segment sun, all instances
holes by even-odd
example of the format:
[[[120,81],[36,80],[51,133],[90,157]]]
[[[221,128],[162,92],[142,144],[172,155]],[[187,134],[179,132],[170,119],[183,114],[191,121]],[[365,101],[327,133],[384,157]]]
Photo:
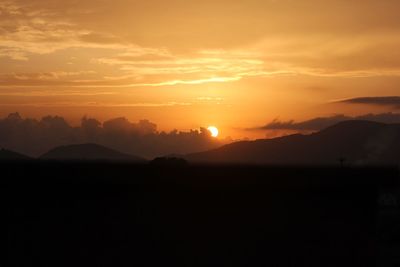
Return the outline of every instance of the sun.
[[[217,129],[215,126],[210,126],[207,128],[210,133],[212,137],[217,137],[219,133],[218,127]]]

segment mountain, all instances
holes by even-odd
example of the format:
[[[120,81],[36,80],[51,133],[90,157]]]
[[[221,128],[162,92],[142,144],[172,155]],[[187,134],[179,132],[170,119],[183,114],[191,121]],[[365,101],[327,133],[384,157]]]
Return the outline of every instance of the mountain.
[[[27,160],[32,159],[27,156],[16,152],[5,149],[0,149],[0,160]]]
[[[353,164],[400,164],[400,124],[385,124],[367,121],[347,121],[342,122],[316,133],[308,135],[304,135],[298,134],[271,139],[264,139],[252,141],[243,141],[230,144],[221,147],[217,149],[199,153],[190,154],[185,157],[189,162],[206,163],[231,163],[254,164],[311,164],[315,165],[332,164],[339,164],[339,162]]]
[[[40,157],[41,159],[52,160],[94,160],[117,161],[142,162],[146,162],[146,160],[142,158],[133,155],[125,154],[115,150],[100,145],[94,144],[79,144],[75,145],[70,145],[57,147],[44,154]]]

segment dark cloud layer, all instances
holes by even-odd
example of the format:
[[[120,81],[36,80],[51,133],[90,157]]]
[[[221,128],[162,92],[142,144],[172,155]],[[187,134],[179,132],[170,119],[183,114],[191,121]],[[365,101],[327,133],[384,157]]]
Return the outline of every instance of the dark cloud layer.
[[[340,101],[338,102],[340,103],[353,104],[362,104],[373,105],[388,106],[398,108],[400,108],[400,96],[387,96],[383,97],[365,97],[353,98]]]
[[[275,120],[262,127],[258,128],[264,130],[284,130],[307,131],[315,131],[323,129],[343,121],[354,120],[365,120],[378,122],[385,123],[400,123],[400,113],[390,113],[372,114],[367,114],[353,117],[340,114],[328,117],[320,117],[304,121],[298,122],[293,120],[289,121],[283,121]]]
[[[171,154],[183,154],[215,148],[223,142],[211,137],[209,131],[204,128],[187,132],[180,132],[176,130],[169,132],[161,132],[157,130],[157,125],[147,120],[142,120],[136,123],[133,123],[122,117],[109,120],[102,123],[95,119],[83,117],[80,127],[72,127],[66,122],[64,118],[57,116],[46,116],[39,120],[27,118],[23,118],[17,113],[11,113],[6,118],[0,119],[0,147],[16,151],[31,156],[38,156],[57,146],[70,144],[91,143],[95,143],[119,150],[119,151],[149,158]]]

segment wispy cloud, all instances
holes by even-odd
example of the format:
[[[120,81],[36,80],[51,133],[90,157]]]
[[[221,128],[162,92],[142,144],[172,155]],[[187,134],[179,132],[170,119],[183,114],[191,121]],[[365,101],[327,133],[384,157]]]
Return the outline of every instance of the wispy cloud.
[[[356,120],[364,120],[385,123],[400,123],[400,113],[390,113],[372,114],[366,114],[358,116],[347,116],[343,114],[339,114],[327,117],[319,117],[308,120],[298,122],[293,120],[285,121],[281,121],[276,119],[269,123],[263,126],[247,129],[250,130],[283,130],[306,131],[315,131],[323,129],[343,121]]]
[[[52,11],[15,1],[6,1],[0,5],[0,24],[1,28],[0,43],[0,57],[8,57],[15,60],[27,60],[33,54],[49,54],[61,50],[72,48],[111,49],[119,51],[123,50],[132,54],[140,55],[153,54],[165,54],[164,49],[142,47],[136,44],[131,43],[118,36],[105,32],[101,32],[83,28],[75,22]]]
[[[156,87],[182,85],[197,85],[209,83],[220,83],[237,81],[243,78],[245,76],[219,77],[212,77],[200,79],[174,80],[166,80],[158,82],[133,82],[137,80],[130,76],[114,77],[113,78],[109,77],[103,79],[89,80],[81,80],[77,79],[67,80],[60,79],[57,77],[49,75],[39,76],[26,76],[18,74],[13,75],[3,75],[9,78],[0,82],[0,88],[7,88],[14,87],[18,88],[25,87],[53,87],[55,86],[60,88],[64,87],[71,88],[122,88],[145,87]]]
[[[269,74],[264,69],[264,62],[251,56],[245,57],[246,53],[223,51],[219,51],[214,53],[202,51],[196,53],[182,56],[175,56],[171,54],[166,54],[162,57],[153,57],[149,58],[126,56],[124,54],[109,58],[101,58],[96,61],[99,63],[118,67],[122,71],[128,75],[145,78],[152,75],[173,75],[183,78],[172,80],[156,83],[144,83],[139,86],[157,86],[183,84],[198,84],[212,82],[224,82],[237,81],[244,77],[255,76],[264,76]],[[196,75],[203,78],[192,79],[187,77]]]
[[[212,78],[193,80],[174,80],[157,83],[141,83],[126,85],[123,86],[126,87],[141,87],[146,86],[155,87],[163,86],[184,85],[196,85],[208,83],[217,83],[228,82],[237,81],[241,79],[241,77],[212,77]]]
[[[158,103],[154,102],[154,103],[149,102],[145,103],[122,103],[100,102],[77,102],[55,101],[49,102],[25,103],[0,103],[0,106],[24,107],[96,107],[100,108],[105,107],[140,107],[144,108],[161,107],[185,106],[191,106],[193,103],[185,102],[172,102]]]
[[[27,90],[22,91],[18,90],[19,91],[13,90],[0,90],[0,96],[7,96],[28,97],[43,97],[64,96],[90,96],[109,95],[113,95],[117,93],[113,91],[84,91],[78,90],[80,91],[70,90],[33,90],[25,91]]]
[[[385,106],[397,108],[400,108],[400,96],[381,96],[377,97],[363,97],[353,98],[335,101],[335,103],[355,104],[376,105],[381,106]]]
[[[373,77],[400,76],[400,58],[395,48],[400,45],[400,40],[397,30],[381,33],[373,32],[375,31],[359,33],[352,35],[341,34],[328,35],[324,32],[300,35],[296,34],[285,36],[272,36],[252,45],[248,47],[248,51],[253,51],[261,56],[265,62],[265,69],[269,71],[282,71],[299,75],[319,77],[337,77],[354,78]]]

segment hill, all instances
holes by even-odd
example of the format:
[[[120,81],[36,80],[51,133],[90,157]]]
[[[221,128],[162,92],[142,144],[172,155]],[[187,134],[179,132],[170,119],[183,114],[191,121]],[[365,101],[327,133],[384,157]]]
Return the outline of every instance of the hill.
[[[27,160],[32,159],[27,156],[10,150],[4,149],[0,149],[0,160]]]
[[[339,164],[340,160],[352,164],[398,164],[400,161],[400,124],[385,124],[367,121],[348,121],[342,122],[316,133],[308,135],[303,135],[299,134],[270,139],[264,139],[252,141],[242,141],[223,146],[217,149],[199,153],[190,154],[185,157],[189,162],[206,163],[229,163],[252,164],[301,164],[326,165]]]
[[[100,145],[94,144],[78,144],[74,145],[63,146],[57,147],[42,155],[39,159],[52,160],[82,160],[89,161],[93,160],[110,161],[123,161],[142,162],[146,162],[146,160],[137,156],[126,154],[120,152]]]

